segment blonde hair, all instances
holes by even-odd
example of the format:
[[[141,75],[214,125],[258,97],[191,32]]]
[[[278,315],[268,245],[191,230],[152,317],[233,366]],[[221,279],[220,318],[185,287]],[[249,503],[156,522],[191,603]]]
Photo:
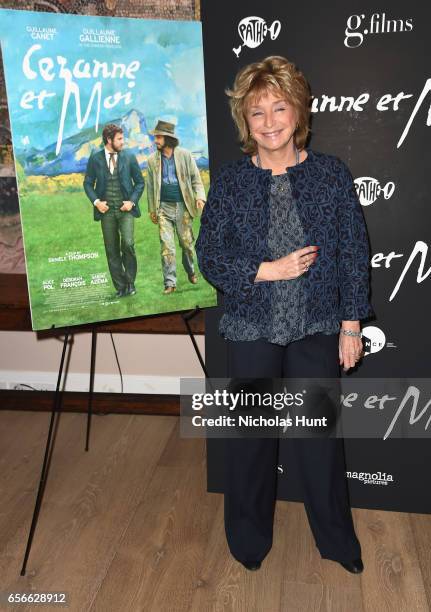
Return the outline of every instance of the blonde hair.
[[[304,148],[309,134],[311,130],[309,126],[311,97],[310,88],[302,72],[298,70],[295,64],[280,56],[270,56],[259,62],[255,62],[245,66],[236,75],[233,88],[224,90],[228,97],[232,116],[237,127],[242,151],[248,154],[253,154],[257,152],[257,144],[250,133],[246,116],[246,110],[249,102],[258,100],[263,96],[270,92],[277,95],[281,94],[296,110],[298,124],[294,136],[295,145],[300,151]]]

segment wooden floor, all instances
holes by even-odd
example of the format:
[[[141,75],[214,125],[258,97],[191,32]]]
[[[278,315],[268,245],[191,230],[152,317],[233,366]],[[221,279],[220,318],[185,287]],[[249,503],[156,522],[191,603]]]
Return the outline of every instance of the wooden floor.
[[[321,559],[314,544],[302,504],[278,501],[277,505],[273,548],[257,572],[248,572],[230,556],[225,539],[223,520],[223,495],[206,493],[205,440],[179,438],[178,418],[170,416],[120,415],[94,416],[90,453],[84,452],[85,414],[61,414],[52,464],[41,513],[25,577],[19,575],[32,514],[50,414],[32,412],[0,411],[0,591],[23,592],[66,591],[72,612],[166,612],[231,610],[244,612],[379,611],[428,611],[431,603],[431,516],[360,510],[353,510],[356,530],[362,546],[365,569],[361,576],[351,575],[336,563]],[[41,610],[46,606],[2,606],[2,610]]]

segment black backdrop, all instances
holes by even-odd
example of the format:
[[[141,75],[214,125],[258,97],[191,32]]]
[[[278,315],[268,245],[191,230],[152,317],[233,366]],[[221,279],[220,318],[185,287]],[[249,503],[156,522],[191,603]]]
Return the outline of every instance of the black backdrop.
[[[431,157],[425,142],[430,139],[431,111],[431,73],[429,69],[431,5],[421,2],[332,0],[326,3],[314,0],[302,3],[260,2],[253,0],[202,0],[202,12],[211,172],[215,173],[222,162],[240,157],[241,153],[224,89],[232,84],[237,70],[244,65],[271,55],[284,55],[303,70],[319,108],[312,114],[312,137],[309,144],[313,149],[337,155],[346,162],[363,189],[360,194],[370,238],[372,261],[372,301],[377,317],[363,325],[368,354],[352,377],[428,377],[430,372],[430,335],[429,330],[430,282],[427,272],[431,265],[428,253],[431,213],[427,178],[431,176]],[[431,495],[426,469],[431,459],[431,447],[425,439],[345,439],[348,480],[352,507],[431,513]],[[219,293],[219,306],[206,310],[206,360],[210,377],[227,376],[225,344],[217,330],[224,297]],[[278,499],[301,501],[301,494],[287,445],[280,447]],[[207,439],[208,491],[223,492],[223,440]],[[239,22],[250,16],[263,18],[269,29],[275,20],[281,24],[279,35],[272,41],[269,30],[262,41],[253,35],[257,30],[249,27],[245,45],[238,31]],[[342,95],[357,98],[356,109],[322,110],[323,95],[334,96],[337,105]],[[352,476],[348,472],[369,472],[377,476],[369,485]],[[393,99],[402,92],[397,101],[381,98],[389,93]]]

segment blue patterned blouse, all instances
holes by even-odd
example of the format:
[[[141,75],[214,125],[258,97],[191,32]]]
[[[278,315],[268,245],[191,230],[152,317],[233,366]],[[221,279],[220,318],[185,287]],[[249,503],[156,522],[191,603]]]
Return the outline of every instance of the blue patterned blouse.
[[[338,317],[333,317],[324,321],[310,323],[307,328],[305,321],[305,298],[303,279],[303,274],[295,279],[271,281],[271,307],[267,319],[262,321],[258,324],[241,319],[231,317],[225,313],[220,320],[219,331],[226,339],[235,340],[252,340],[263,338],[272,343],[283,345],[311,334],[319,332],[330,334],[339,332],[340,324]],[[292,190],[288,172],[280,175],[271,176],[270,199],[270,218],[268,232],[268,245],[273,259],[277,259],[305,246],[306,242],[303,229],[292,194]]]

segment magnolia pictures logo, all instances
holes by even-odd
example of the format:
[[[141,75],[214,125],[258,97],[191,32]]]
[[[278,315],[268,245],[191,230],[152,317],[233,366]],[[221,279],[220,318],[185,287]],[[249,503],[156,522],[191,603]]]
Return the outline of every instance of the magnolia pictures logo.
[[[372,177],[357,177],[354,181],[358,197],[362,206],[368,206],[372,204],[382,195],[386,201],[391,198],[395,190],[395,183],[392,181],[387,182],[383,187],[377,179]]]
[[[233,47],[233,51],[238,59],[243,46],[253,49],[256,48],[262,44],[269,33],[271,40],[275,40],[278,36],[281,29],[281,25],[280,21],[276,20],[269,26],[263,18],[255,16],[250,16],[242,19],[238,25],[238,32],[240,37],[243,42],[239,47]]]
[[[394,479],[392,474],[380,471],[372,473],[370,472],[366,472],[346,471],[346,476],[347,478],[361,481],[363,484],[380,485],[387,485],[393,483]],[[276,469],[278,475],[283,475],[285,471],[283,464],[278,464]]]
[[[373,13],[370,17],[363,14],[358,14],[350,15],[347,19],[347,25],[345,32],[344,45],[349,48],[357,48],[363,44],[365,36],[389,33],[405,33],[413,30],[413,18],[403,19],[388,19],[385,13]]]
[[[366,472],[346,471],[346,477],[350,479],[360,480],[363,484],[380,485],[387,485],[393,483],[394,479],[392,474],[384,472],[376,472],[374,473]]]

